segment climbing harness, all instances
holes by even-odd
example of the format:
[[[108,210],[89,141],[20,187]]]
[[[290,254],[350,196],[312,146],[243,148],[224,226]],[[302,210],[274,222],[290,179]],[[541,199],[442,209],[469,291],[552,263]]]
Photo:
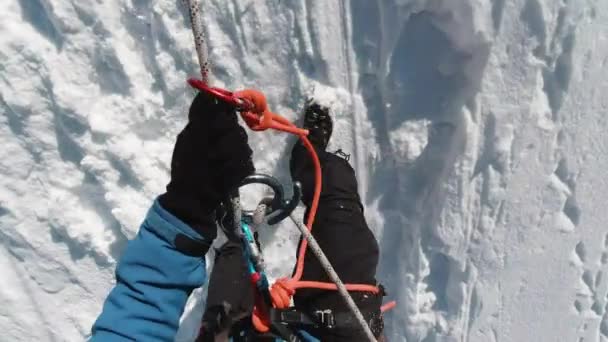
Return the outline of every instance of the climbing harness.
[[[201,79],[188,79],[189,83],[193,88],[213,96],[217,99],[234,106],[250,129],[257,131],[272,129],[297,135],[308,152],[314,165],[315,179],[314,194],[305,226],[293,213],[300,200],[301,190],[298,184],[294,185],[293,196],[290,200],[285,200],[283,188],[277,180],[268,175],[254,175],[246,178],[242,185],[251,184],[265,184],[275,192],[272,198],[262,200],[255,211],[242,211],[238,189],[230,195],[228,210],[232,218],[232,234],[241,240],[252,283],[258,290],[252,320],[252,324],[258,332],[274,334],[289,341],[296,341],[300,340],[285,322],[277,318],[283,317],[290,311],[291,299],[297,289],[306,288],[337,290],[354,316],[356,322],[364,332],[369,341],[376,341],[373,333],[348,291],[358,291],[379,294],[381,290],[375,286],[364,284],[344,284],[339,277],[311,233],[317,210],[322,186],[321,167],[319,159],[314,148],[307,137],[309,131],[297,127],[288,120],[270,111],[263,93],[251,89],[235,92],[211,86],[210,69],[200,9],[200,0],[187,0],[198,59],[201,69]],[[300,245],[294,275],[290,278],[281,278],[270,287],[266,274],[262,255],[255,239],[254,233],[262,223],[277,224],[288,216],[291,218],[304,237]],[[308,247],[319,260],[332,282],[328,283],[309,281],[301,281],[304,267],[304,257]],[[333,317],[330,311],[311,320],[331,328]],[[383,306],[383,310],[394,307],[394,302]]]

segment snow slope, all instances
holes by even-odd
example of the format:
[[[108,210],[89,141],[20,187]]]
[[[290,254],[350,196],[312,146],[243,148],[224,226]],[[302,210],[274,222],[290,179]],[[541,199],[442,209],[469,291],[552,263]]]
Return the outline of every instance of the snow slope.
[[[205,0],[203,8],[215,81],[229,88],[257,87],[265,91],[274,110],[294,119],[305,97],[312,93],[334,106],[337,123],[332,148],[352,153],[366,207],[366,214],[383,248],[379,277],[400,305],[387,316],[387,336],[393,341],[608,341],[608,239],[607,182],[603,174],[608,167],[608,99],[608,3],[600,0],[327,0]],[[0,4],[0,234],[0,271],[4,278],[0,291],[0,328],[6,341],[75,341],[85,339],[113,282],[113,270],[127,240],[133,236],[152,199],[164,190],[174,138],[185,123],[185,113],[193,93],[184,83],[197,69],[185,7],[177,0],[3,0]],[[281,134],[250,134],[258,170],[272,173],[288,183],[287,157],[292,140]],[[263,236],[273,277],[288,274],[293,260],[295,230],[287,223]],[[196,291],[187,307],[177,341],[191,341],[199,321],[205,291]],[[258,188],[243,191],[250,203],[262,193]]]

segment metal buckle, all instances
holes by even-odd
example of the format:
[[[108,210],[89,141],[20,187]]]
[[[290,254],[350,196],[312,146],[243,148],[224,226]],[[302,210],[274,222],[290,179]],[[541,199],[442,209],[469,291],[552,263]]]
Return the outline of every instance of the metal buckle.
[[[282,309],[270,308],[270,318],[271,322],[290,326],[303,327],[310,326],[314,326],[315,324],[307,315],[301,312],[294,308]]]
[[[325,309],[327,310],[319,310],[315,312],[315,316],[320,324],[325,328],[331,329],[335,327],[335,318],[332,311],[329,309]]]
[[[350,161],[351,155],[346,153],[341,149],[338,149],[338,150],[334,152],[334,154],[342,158],[348,162]]]

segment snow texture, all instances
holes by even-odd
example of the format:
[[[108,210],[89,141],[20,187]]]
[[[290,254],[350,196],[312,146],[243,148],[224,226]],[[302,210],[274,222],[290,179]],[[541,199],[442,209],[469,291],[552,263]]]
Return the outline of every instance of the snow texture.
[[[382,246],[379,277],[399,306],[385,317],[390,341],[608,341],[608,245],[607,212],[608,126],[608,2],[601,0],[289,0],[204,0],[203,7],[213,75],[218,84],[233,89],[255,87],[265,91],[274,110],[295,120],[306,97],[314,95],[333,107],[337,125],[331,147],[352,154],[369,222]],[[173,139],[185,123],[187,106],[194,95],[184,81],[198,70],[185,6],[178,0],[3,0],[0,4],[0,267],[4,282],[0,288],[0,330],[5,341],[76,341],[85,339],[113,282],[113,271],[127,240],[134,235],[147,208],[167,183]],[[258,170],[272,173],[288,184],[287,159],[292,139],[280,133],[250,134]],[[294,259],[295,228],[287,223],[262,234],[272,277],[289,274]],[[199,325],[205,289],[195,291],[186,309],[176,341],[191,341]],[[252,204],[264,190],[252,188],[242,192]]]

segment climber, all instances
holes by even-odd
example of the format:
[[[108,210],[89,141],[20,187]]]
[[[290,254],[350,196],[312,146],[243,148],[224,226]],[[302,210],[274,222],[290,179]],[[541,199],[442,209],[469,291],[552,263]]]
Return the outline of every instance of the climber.
[[[342,280],[346,283],[352,283],[376,285],[375,273],[378,261],[378,245],[364,218],[362,204],[358,194],[355,173],[344,155],[340,156],[326,151],[333,129],[329,109],[309,100],[304,111],[304,126],[310,133],[308,137],[314,146],[321,161],[323,173],[323,188],[316,222],[313,227],[312,232]],[[256,335],[249,323],[253,299],[253,294],[239,243],[228,242],[218,252],[216,263],[210,278],[208,298],[199,341],[214,341],[209,335],[230,333],[235,341],[251,341],[251,335]],[[320,325],[305,328],[309,334],[323,341],[366,341],[365,336],[336,290],[299,289],[294,296],[295,308],[315,320],[322,312],[331,312],[335,327],[327,328]],[[302,200],[308,209],[312,201],[314,182],[312,162],[301,143],[297,142],[292,150],[290,164],[291,177],[302,184],[303,196]],[[379,337],[384,328],[380,309],[383,295],[363,292],[350,292],[375,335]],[[302,280],[330,282],[323,268],[311,251],[307,250]],[[264,340],[254,337],[255,342]],[[242,338],[244,331],[248,338]]]
[[[194,100],[190,108],[188,124],[178,136],[171,162],[171,178],[166,191],[153,204],[134,239],[130,241],[116,269],[116,284],[105,301],[102,312],[93,326],[91,341],[169,341],[174,339],[188,295],[205,281],[205,256],[216,236],[216,210],[229,193],[254,171],[246,133],[239,125],[233,108],[202,92]],[[323,168],[323,190],[313,233],[344,282],[376,285],[375,275],[378,258],[378,245],[365,221],[353,170],[345,159],[325,151],[332,132],[332,122],[327,109],[311,102],[306,107],[304,125],[310,132],[309,138],[318,152]],[[211,277],[201,336],[213,340],[227,334],[249,318],[253,305],[252,290],[249,280],[239,281],[245,274],[241,245],[230,240],[219,250]],[[324,341],[363,341],[362,334],[336,291],[300,289],[294,297],[296,308],[312,317],[323,311],[331,310],[336,327],[317,326],[308,333]],[[297,143],[293,149],[290,164],[292,177],[303,184],[303,202],[309,207],[312,196],[313,180],[310,162],[301,144]],[[380,313],[381,295],[354,291],[352,295],[377,337],[382,333],[382,321]],[[307,252],[303,280],[330,281],[313,255]]]

